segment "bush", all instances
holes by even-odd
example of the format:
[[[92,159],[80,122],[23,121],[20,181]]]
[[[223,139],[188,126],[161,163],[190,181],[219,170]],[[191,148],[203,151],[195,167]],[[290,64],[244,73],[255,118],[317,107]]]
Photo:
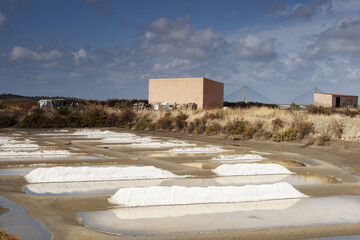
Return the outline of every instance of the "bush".
[[[345,115],[351,117],[352,118],[356,116],[358,114],[357,111],[352,111],[348,108],[346,108],[344,112]]]
[[[314,133],[313,124],[310,122],[297,122],[296,124],[297,134],[297,138],[298,140],[302,140],[306,135],[307,137],[310,133]]]
[[[138,121],[134,124],[133,128],[136,130],[155,130],[156,124],[152,122],[151,121],[151,120],[144,118],[140,119],[138,119]]]
[[[6,107],[5,103],[1,102],[0,103],[0,109],[6,109]]]
[[[341,136],[343,132],[342,125],[341,127],[340,123],[335,120],[332,122],[331,129],[331,130],[333,133],[337,138],[341,138]]]
[[[156,129],[159,129],[168,130],[172,129],[173,125],[174,118],[172,116],[170,112],[166,112],[164,116],[159,119],[156,124]]]
[[[243,120],[239,120],[235,119],[236,120],[230,121],[228,122],[226,126],[225,133],[229,134],[230,135],[242,135],[242,134],[245,129],[246,125],[244,121]]]
[[[85,124],[84,116],[76,112],[71,112],[66,118],[67,126],[72,127],[83,127]]]
[[[277,131],[283,128],[284,126],[284,122],[279,118],[275,118],[277,119],[272,120],[272,124],[274,132],[275,131]]]
[[[129,109],[124,109],[126,110],[122,111],[119,117],[119,125],[120,127],[124,127],[124,126],[128,125],[133,122],[136,116],[136,115],[133,111]]]
[[[14,235],[10,234],[8,234],[5,230],[0,228],[0,239],[5,240],[19,240],[20,238]]]
[[[16,120],[15,117],[7,114],[0,113],[0,128],[4,128],[14,126],[16,124]]]
[[[35,111],[26,116],[25,117],[22,122],[22,127],[27,128],[43,128],[52,127],[53,124],[50,118],[46,116],[45,115],[43,111],[39,109],[36,109]]]
[[[119,124],[119,116],[115,113],[111,113],[108,117],[105,123],[106,126],[109,127],[117,127]]]
[[[220,124],[218,123],[214,123],[211,125],[209,125],[206,127],[205,134],[209,136],[216,135],[222,130],[222,128]]]
[[[104,110],[100,109],[92,109],[88,111],[87,111],[84,116],[84,125],[87,127],[101,127],[105,126],[106,121],[108,116],[106,112]]]
[[[186,120],[188,119],[188,115],[187,115],[182,112],[180,112],[180,114],[175,117],[174,122],[175,128],[179,130],[187,127],[187,123]]]
[[[71,109],[69,107],[65,106],[62,106],[56,109],[57,113],[63,116],[66,116],[70,114],[71,113]]]
[[[306,107],[307,112],[311,114],[319,114],[330,115],[332,112],[332,108],[325,108],[321,106],[318,106],[310,105]]]
[[[296,140],[297,134],[297,129],[295,128],[289,128],[284,131],[280,133],[274,133],[273,135],[273,139],[275,142],[290,141]]]

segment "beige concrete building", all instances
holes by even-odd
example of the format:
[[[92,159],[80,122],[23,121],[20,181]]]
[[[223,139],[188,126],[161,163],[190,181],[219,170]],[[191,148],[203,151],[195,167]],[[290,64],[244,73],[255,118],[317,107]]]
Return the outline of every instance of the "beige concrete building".
[[[333,94],[323,93],[314,93],[314,104],[315,106],[332,107],[353,107],[358,106],[358,96],[350,95]]]
[[[165,102],[171,104],[183,104],[196,103],[198,108],[223,108],[224,88],[224,84],[220,82],[215,81],[205,78],[169,78],[167,79],[149,79],[149,103],[160,103]]]

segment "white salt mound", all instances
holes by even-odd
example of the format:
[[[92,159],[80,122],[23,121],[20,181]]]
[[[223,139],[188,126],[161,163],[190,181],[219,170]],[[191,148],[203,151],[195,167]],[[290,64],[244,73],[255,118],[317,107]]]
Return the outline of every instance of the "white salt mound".
[[[105,181],[114,180],[137,179],[152,179],[175,178],[180,177],[170,172],[151,166],[132,166],[130,167],[64,167],[42,168],[35,169],[25,176],[25,179],[30,183],[58,182],[65,182],[88,181]]]
[[[301,198],[308,197],[298,191],[288,183],[280,182],[281,183],[257,185],[235,186],[224,186],[194,187],[170,186],[172,187],[159,186],[132,188],[123,188],[118,190],[113,196],[108,199],[110,203],[132,207],[141,206],[173,205],[188,204],[215,203],[245,202],[282,199]]]
[[[217,161],[232,161],[247,160],[251,160],[247,162],[254,161],[262,160],[266,159],[262,157],[262,156],[254,154],[236,154],[232,155],[220,155],[212,157],[211,159]]]
[[[240,163],[242,164],[223,164],[216,168],[211,171],[213,172],[220,176],[238,176],[259,175],[282,174],[291,174],[293,173],[286,168],[278,164],[257,164],[255,163],[245,164]]]

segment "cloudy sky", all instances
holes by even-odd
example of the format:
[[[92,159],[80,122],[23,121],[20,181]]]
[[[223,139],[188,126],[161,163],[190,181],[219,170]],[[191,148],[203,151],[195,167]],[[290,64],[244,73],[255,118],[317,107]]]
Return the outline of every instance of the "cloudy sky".
[[[0,93],[12,93],[26,95],[67,96],[96,99],[121,98],[147,98],[148,78],[187,77],[205,77],[225,83],[225,97],[245,84],[276,102],[286,102],[308,91],[316,85],[323,91],[360,95],[360,0],[315,0],[311,1],[229,0],[78,0],[0,0]]]

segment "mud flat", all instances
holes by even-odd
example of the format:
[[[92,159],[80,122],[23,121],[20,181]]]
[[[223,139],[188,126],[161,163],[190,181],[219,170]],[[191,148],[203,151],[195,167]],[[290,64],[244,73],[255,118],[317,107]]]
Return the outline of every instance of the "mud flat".
[[[126,132],[115,129],[57,131],[53,130],[12,130],[6,130],[0,133],[0,137],[6,138],[3,144],[12,144],[10,148],[0,147],[5,157],[21,150],[21,158],[5,158],[0,161],[0,186],[1,206],[10,210],[0,216],[4,217],[12,211],[7,202],[13,203],[12,208],[16,210],[26,209],[20,219],[30,218],[36,220],[43,230],[55,239],[297,239],[356,235],[360,235],[360,178],[358,174],[360,170],[360,147],[340,142],[329,147],[304,147],[300,144],[245,141],[235,141],[217,138],[162,132]],[[169,205],[130,207],[108,201],[119,190],[130,192],[156,186],[171,190],[173,186],[193,187],[236,186],[240,188],[255,185],[283,183],[289,184],[306,198],[287,198],[276,200],[258,201],[256,197],[250,202],[226,203],[207,203],[205,198],[201,203]],[[150,166],[172,173],[166,178],[121,180],[117,181],[99,181],[95,178],[77,178],[75,182],[62,182],[62,177],[48,179],[46,183],[29,183],[23,176],[39,168],[60,167],[90,166],[94,168],[104,166]],[[220,176],[213,169],[226,164],[225,172],[241,163],[256,166],[277,164],[288,171],[270,175],[258,175],[242,176],[241,172],[232,171],[231,176]],[[72,153],[66,157],[36,156],[30,152],[45,150],[66,151]],[[31,144],[39,149],[20,149]],[[240,169],[252,169],[243,165]],[[6,229],[6,217],[2,226]],[[171,178],[175,175],[182,178]]]

